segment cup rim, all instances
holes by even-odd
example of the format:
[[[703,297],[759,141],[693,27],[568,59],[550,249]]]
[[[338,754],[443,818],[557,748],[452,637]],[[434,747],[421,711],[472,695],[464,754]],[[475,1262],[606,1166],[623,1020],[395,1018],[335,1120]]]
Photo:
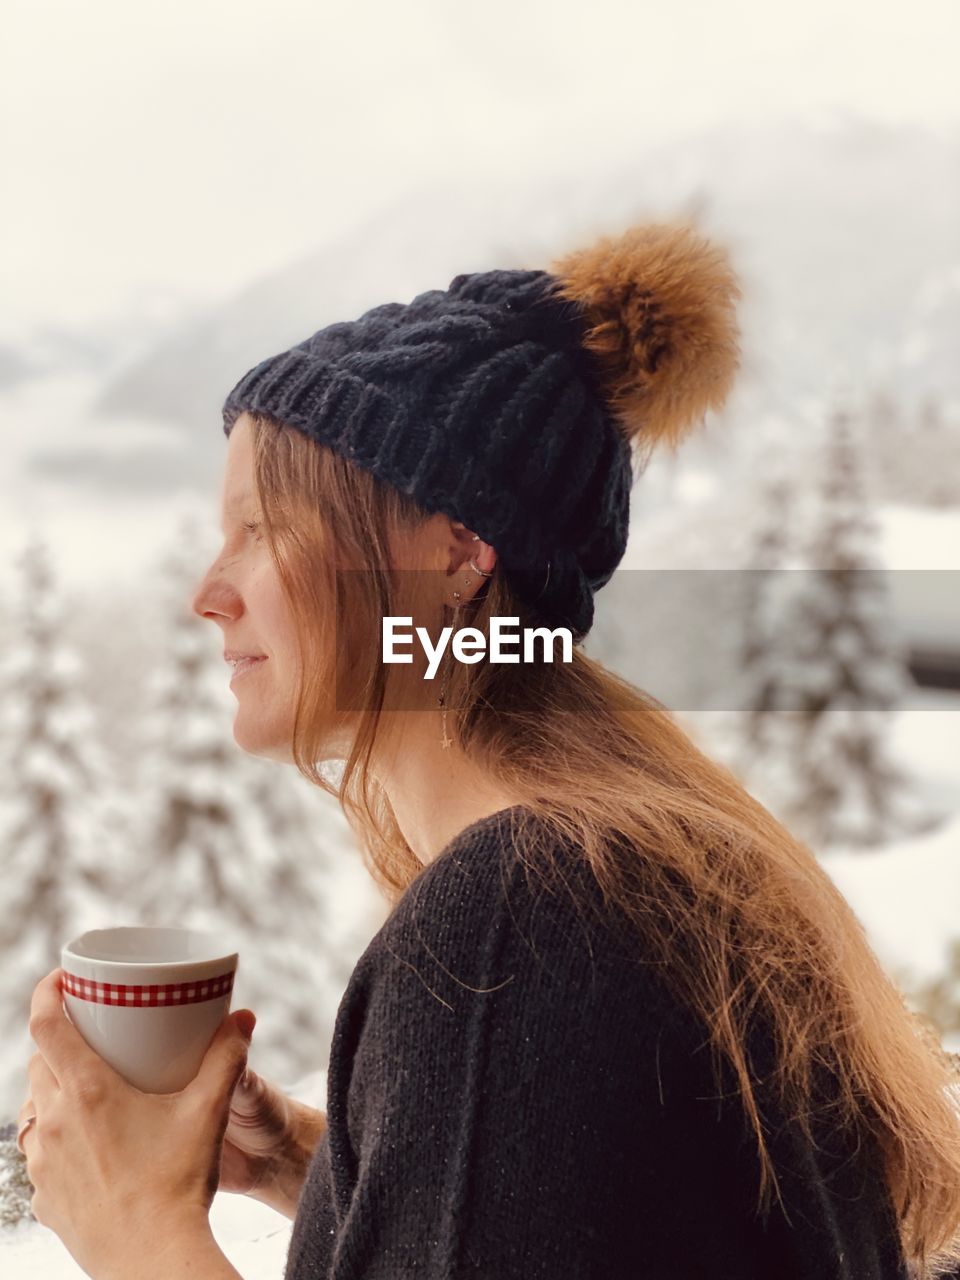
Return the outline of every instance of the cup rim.
[[[158,959],[143,961],[130,958],[112,959],[87,955],[73,950],[74,946],[93,934],[119,933],[136,930],[141,933],[161,932],[165,933],[176,932],[189,933],[214,940],[221,936],[212,931],[174,926],[109,926],[105,928],[87,930],[73,938],[61,948],[61,967],[69,971],[68,961],[77,961],[115,968],[133,968],[144,972],[153,969],[182,969],[202,964],[238,962],[239,951],[234,944],[233,949],[221,950],[212,947],[208,954],[180,959]],[[232,940],[227,941],[228,948]]]

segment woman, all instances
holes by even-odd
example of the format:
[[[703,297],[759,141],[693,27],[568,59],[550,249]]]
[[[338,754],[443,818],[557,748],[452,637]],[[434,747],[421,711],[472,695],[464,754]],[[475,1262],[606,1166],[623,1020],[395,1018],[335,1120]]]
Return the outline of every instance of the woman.
[[[59,1012],[55,972],[37,987],[25,1147],[39,1212],[95,1276],[236,1276],[211,1237],[206,1214],[215,1186],[254,1195],[294,1217],[287,1280],[429,1277],[782,1280],[930,1276],[959,1256],[960,1128],[947,1098],[951,1066],[880,968],[853,913],[811,853],[682,732],[664,707],[585,656],[580,645],[593,621],[593,598],[624,556],[635,452],[671,444],[726,398],[739,362],[735,279],[725,253],[683,224],[646,223],[569,253],[547,271],[485,271],[326,329],[247,372],[225,401],[224,546],[197,590],[193,609],[222,628],[236,700],[235,740],[248,752],[287,761],[341,801],[392,911],[356,965],[340,1005],[330,1057],[326,1114],[293,1102],[244,1067],[243,1010],[224,1021],[195,1083],[169,1099],[140,1096],[92,1058]],[[447,648],[438,685],[423,677],[443,626],[470,625],[481,644],[501,619],[570,631],[570,660],[497,662]],[[404,665],[385,662],[385,618],[424,626]],[[322,766],[345,761],[336,786]]]

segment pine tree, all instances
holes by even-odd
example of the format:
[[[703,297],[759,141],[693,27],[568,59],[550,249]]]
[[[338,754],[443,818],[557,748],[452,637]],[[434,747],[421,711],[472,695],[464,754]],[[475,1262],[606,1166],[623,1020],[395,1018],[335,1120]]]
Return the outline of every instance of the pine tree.
[[[111,874],[123,828],[123,807],[111,791],[111,770],[99,743],[95,717],[79,691],[80,661],[64,637],[64,612],[45,542],[37,535],[18,558],[20,589],[0,666],[0,845],[5,893],[0,926],[0,958],[5,976],[0,1004],[0,1034],[9,1047],[0,1094],[8,1107],[21,1100],[27,1060],[34,1050],[27,1031],[31,993],[38,980],[60,963],[62,945],[100,921],[102,908],[114,887]]]
[[[779,468],[769,471],[758,487],[757,515],[752,533],[751,547],[744,573],[743,607],[744,625],[740,648],[741,694],[738,704],[744,708],[737,727],[740,735],[735,754],[735,768],[757,784],[761,770],[769,776],[783,759],[785,705],[789,701],[778,643],[784,600],[784,588],[789,589],[789,565],[793,552],[790,537],[790,518],[794,482]]]
[[[921,403],[917,415],[915,432],[905,444],[903,463],[908,466],[917,500],[935,508],[952,509],[960,502],[960,422],[948,419],[938,398],[929,393]]]
[[[158,630],[165,644],[148,676],[137,792],[140,815],[140,837],[128,868],[126,900],[135,905],[141,923],[173,923],[204,911],[227,912],[232,923],[251,929],[256,923],[255,905],[265,891],[263,830],[250,799],[239,752],[228,733],[226,675],[211,628],[190,614],[187,587],[200,558],[192,523],[188,520],[157,578]]]
[[[932,1021],[943,1036],[960,1036],[960,936],[956,936],[950,943],[943,972],[935,979],[912,987],[911,994],[915,1003]]]
[[[219,641],[210,625],[191,614],[189,599],[202,558],[202,541],[193,520],[187,520],[162,570],[158,626],[168,639],[151,675],[138,794],[143,808],[137,859],[130,866],[127,896],[139,922],[225,930],[241,952],[233,1000],[259,1011],[252,1060],[265,1072],[289,1076],[317,1066],[318,1057],[328,1049],[335,1013],[346,977],[345,963],[330,946],[323,878],[324,858],[333,855],[323,830],[311,830],[302,798],[303,781],[293,768],[245,755],[230,733],[231,700]]]
[[[832,412],[821,481],[803,559],[811,568],[798,575],[795,592],[784,611],[776,653],[787,707],[791,712],[786,763],[794,794],[784,803],[784,817],[811,843],[820,845],[837,842],[868,846],[926,828],[929,820],[911,811],[909,778],[888,758],[884,738],[891,717],[909,686],[905,653],[891,635],[886,582],[872,554],[877,535],[866,500],[857,425],[852,411],[841,401]]]
[[[0,1126],[0,1229],[13,1227],[24,1221],[33,1220],[31,1201],[34,1190],[29,1180],[25,1158],[16,1145],[17,1124],[12,1123]]]
[[[909,487],[904,484],[904,455],[909,448],[908,437],[910,433],[900,404],[894,391],[883,385],[873,387],[866,397],[863,410],[865,426],[873,443],[874,469],[878,500],[893,502],[910,501]]]
[[[326,1060],[340,998],[357,959],[371,933],[361,917],[345,932],[338,918],[340,882],[333,872],[357,856],[354,837],[334,800],[311,792],[310,784],[291,766],[249,757],[249,785],[251,799],[265,825],[270,853],[265,898],[258,906],[258,923],[252,942],[262,974],[257,989],[250,992],[264,1015],[262,1043],[269,1051],[286,1081],[310,1071]]]
[[[866,415],[880,496],[887,501],[944,509],[954,507],[960,499],[960,424],[955,405],[946,405],[937,394],[929,391],[912,411],[903,410],[891,393],[884,390],[875,390],[868,401]]]

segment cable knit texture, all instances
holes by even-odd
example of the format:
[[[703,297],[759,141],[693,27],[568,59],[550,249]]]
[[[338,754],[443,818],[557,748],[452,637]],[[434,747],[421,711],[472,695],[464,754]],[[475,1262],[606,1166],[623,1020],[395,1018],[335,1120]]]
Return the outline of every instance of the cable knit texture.
[[[291,1237],[284,1280],[478,1280],[906,1280],[890,1206],[870,1145],[825,1125],[813,1150],[762,1101],[789,1221],[776,1201],[765,1223],[755,1214],[760,1164],[730,1077],[719,1098],[704,1027],[671,998],[652,967],[622,945],[622,935],[575,906],[564,890],[549,889],[514,856],[513,821],[531,814],[516,805],[469,826],[420,872],[358,961],[338,1010],[328,1074],[328,1127],[308,1171]],[[581,902],[601,900],[585,860],[567,848],[561,852],[564,877]],[[748,1050],[758,1069],[769,1061],[760,1042]]]
[[[248,370],[226,397],[221,411],[227,437],[241,412],[263,413],[306,435],[416,499],[423,509],[461,521],[495,547],[503,573],[521,599],[551,626],[567,626],[579,642],[593,624],[595,592],[610,580],[626,549],[634,460],[631,445],[637,443],[643,467],[658,442],[675,447],[709,411],[722,409],[740,364],[736,304],[741,292],[727,252],[684,221],[644,221],[570,251],[546,269],[497,269],[456,275],[447,288],[421,292],[408,304],[386,302],[349,321],[338,321]]]
[[[546,271],[496,270],[455,276],[447,290],[429,289],[406,304],[391,302],[374,307],[355,320],[332,323],[287,351],[268,358],[247,372],[229,394],[222,408],[226,435],[242,410],[265,412],[349,458],[417,500],[426,511],[447,513],[496,547],[503,571],[521,596],[551,624],[569,626],[580,639],[593,623],[593,593],[608,581],[626,549],[632,469],[630,446],[607,410],[581,342],[585,330],[576,305],[546,297],[556,282]]]

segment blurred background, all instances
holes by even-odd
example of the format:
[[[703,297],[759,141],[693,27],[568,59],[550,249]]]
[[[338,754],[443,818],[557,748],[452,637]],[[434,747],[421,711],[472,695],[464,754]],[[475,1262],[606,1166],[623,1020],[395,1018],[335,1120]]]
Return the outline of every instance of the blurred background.
[[[219,631],[189,614],[188,598],[218,546],[223,396],[250,366],[330,323],[490,267],[544,267],[555,254],[641,219],[686,216],[728,247],[742,284],[743,368],[731,400],[675,455],[655,456],[633,491],[631,544],[622,568],[600,595],[588,650],[669,704],[707,752],[735,767],[751,790],[806,839],[845,894],[905,997],[960,1051],[960,236],[960,109],[955,62],[960,26],[955,0],[873,3],[647,2],[323,3],[175,0],[160,6],[114,0],[7,0],[0,86],[4,234],[0,243],[0,539],[0,1122],[14,1117],[26,1093],[28,998],[69,937],[95,925],[162,922],[229,928],[242,950],[234,1002],[258,1011],[251,1064],[319,1104],[336,1007],[353,964],[386,914],[339,810],[290,769],[244,755],[231,738],[233,708]],[[256,1274],[256,1243],[239,1232],[234,1260]]]

